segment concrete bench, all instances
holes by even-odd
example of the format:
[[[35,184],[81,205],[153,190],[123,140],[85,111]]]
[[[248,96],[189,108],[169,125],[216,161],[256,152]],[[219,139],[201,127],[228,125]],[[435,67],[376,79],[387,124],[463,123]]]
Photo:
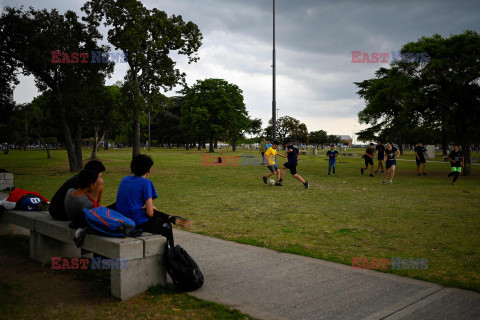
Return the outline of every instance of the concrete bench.
[[[13,186],[13,181],[14,177],[13,173],[0,173],[0,191],[5,189],[8,188],[12,188]]]
[[[125,268],[111,268],[111,295],[124,301],[147,290],[150,286],[159,284],[165,286],[167,282],[164,262],[165,244],[166,240],[163,236],[145,233],[140,237],[116,238],[87,234],[81,248],[108,258],[123,261]],[[77,248],[73,240],[75,231],[68,227],[70,221],[56,221],[46,212],[9,211],[5,210],[0,216],[0,234],[13,233],[30,234],[30,257],[44,265],[52,262],[51,257],[76,258],[81,257],[81,249]]]

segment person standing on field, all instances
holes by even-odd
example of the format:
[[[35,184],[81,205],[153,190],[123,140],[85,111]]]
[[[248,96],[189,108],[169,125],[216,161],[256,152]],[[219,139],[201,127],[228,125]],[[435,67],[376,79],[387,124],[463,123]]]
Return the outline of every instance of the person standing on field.
[[[333,170],[333,174],[335,174],[336,166],[336,159],[338,155],[338,150],[335,149],[335,145],[333,144],[330,145],[330,150],[327,151],[327,155],[329,158],[329,162],[328,175],[330,175],[331,171],[332,168]]]
[[[391,170],[391,175],[389,183],[392,184],[394,175],[395,174],[396,164],[396,158],[400,155],[400,151],[396,148],[395,148],[391,142],[387,142],[387,148],[385,149],[385,153],[387,157],[386,162],[386,171],[384,175],[383,185],[384,184],[386,183],[386,178],[390,170]]]
[[[385,152],[385,147],[379,139],[375,148],[375,152],[379,154],[377,156],[378,164],[377,169],[375,172],[375,173],[379,173],[381,174],[385,172],[383,164]],[[381,172],[380,170],[381,167]]]
[[[265,153],[267,149],[266,148],[266,143],[265,138],[262,138],[262,140],[260,146],[260,152],[262,157],[262,161],[261,165],[264,165],[265,163]]]
[[[371,166],[370,177],[374,177],[373,173],[374,171],[374,164],[373,160],[375,151],[374,144],[372,143],[371,142],[369,146],[366,150],[365,155],[364,153],[365,164],[365,168],[362,167],[361,170],[361,174],[364,174],[364,171],[367,170],[369,165]]]
[[[418,176],[421,176],[422,174],[420,172],[420,165],[423,164],[423,175],[428,175],[426,173],[426,162],[425,155],[427,159],[429,159],[427,154],[426,156],[426,151],[424,146],[422,142],[419,142],[416,146],[414,150],[415,150],[416,160],[417,168],[417,172]]]

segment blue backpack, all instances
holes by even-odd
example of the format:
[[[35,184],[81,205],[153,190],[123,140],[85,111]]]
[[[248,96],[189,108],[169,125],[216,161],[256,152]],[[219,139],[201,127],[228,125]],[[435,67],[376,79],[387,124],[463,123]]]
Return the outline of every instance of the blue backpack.
[[[110,236],[117,237],[124,237],[131,234],[135,229],[135,223],[130,219],[124,216],[118,212],[114,210],[104,207],[99,207],[90,209],[84,208],[83,210],[85,214],[86,220],[90,227],[99,232]]]

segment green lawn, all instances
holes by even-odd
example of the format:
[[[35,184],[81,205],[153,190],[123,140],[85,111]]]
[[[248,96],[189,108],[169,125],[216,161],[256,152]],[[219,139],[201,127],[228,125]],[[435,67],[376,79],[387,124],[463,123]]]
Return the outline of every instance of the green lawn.
[[[298,168],[299,174],[309,181],[311,188],[307,190],[287,173],[283,187],[266,186],[260,178],[269,171],[264,166],[202,166],[202,157],[209,156],[203,151],[187,151],[180,149],[155,149],[150,153],[155,163],[150,178],[155,184],[159,197],[154,203],[161,211],[187,217],[194,221],[193,232],[351,265],[353,257],[389,259],[393,257],[428,259],[428,268],[423,270],[395,270],[388,268],[384,272],[480,291],[480,166],[473,166],[473,176],[460,178],[454,187],[444,179],[449,170],[449,164],[441,162],[428,162],[428,176],[417,177],[415,162],[397,160],[397,173],[392,185],[383,185],[380,175],[373,178],[359,173],[364,161],[360,158],[342,157],[338,159],[336,175],[327,176],[328,163],[322,149],[319,156],[302,156]],[[66,151],[53,151],[53,159],[48,160],[44,151],[13,151],[8,155],[0,155],[0,167],[15,173],[15,186],[38,191],[49,198],[69,176]],[[116,190],[122,177],[128,174],[131,149],[99,151],[99,156],[108,169],[103,177],[106,183],[105,205],[115,201]],[[251,154],[242,150],[236,152],[218,151],[215,156]],[[407,152],[401,159],[414,159],[413,152]],[[362,154],[364,149],[347,151]],[[88,157],[91,151],[85,150],[84,156]]]

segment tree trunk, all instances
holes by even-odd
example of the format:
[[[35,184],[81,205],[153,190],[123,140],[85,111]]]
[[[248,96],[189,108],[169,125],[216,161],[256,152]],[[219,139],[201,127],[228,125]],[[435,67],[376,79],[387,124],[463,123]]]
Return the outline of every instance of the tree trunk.
[[[44,144],[46,149],[47,155],[47,159],[51,159],[50,149],[49,148],[47,143]]]
[[[67,152],[69,163],[69,171],[71,172],[75,172],[79,170],[77,163],[74,145],[72,139],[70,127],[68,122],[65,116],[63,108],[62,108],[60,113],[62,126],[63,128],[65,141]]]
[[[215,139],[214,145],[214,149],[218,149],[218,145],[217,142],[219,142]]]
[[[83,167],[82,143],[81,140],[81,127],[80,123],[77,122],[75,126],[74,139],[74,147],[76,158],[77,167],[77,171],[81,170]]]
[[[95,127],[94,130],[94,140],[91,157],[90,156],[90,160],[94,160],[98,159],[97,155],[98,141],[98,132],[99,128],[97,127]]]
[[[235,139],[232,143],[232,151],[236,151],[236,145],[237,147],[236,143]]]
[[[104,149],[104,150],[108,150],[109,148],[109,144],[108,131],[105,131]]]
[[[133,148],[133,152],[132,157],[133,157],[140,154],[140,131],[141,127],[140,116],[140,111],[137,111],[134,118],[134,129]]]
[[[202,146],[202,142],[200,140],[198,143],[198,151],[200,151]]]
[[[185,147],[187,151],[190,150],[190,145],[191,144],[187,143],[186,142]]]
[[[403,145],[401,132],[399,129],[397,132],[397,142],[399,147],[400,155],[403,155],[403,150],[404,152]]]
[[[470,145],[471,145],[469,136],[463,135],[463,137],[459,139],[460,141],[459,140],[461,146],[464,158],[464,164],[463,175],[465,176],[469,176],[471,172],[471,158]]]
[[[48,145],[40,135],[39,133],[38,136],[40,143],[44,145],[47,153],[47,159],[51,159],[50,151],[48,147]]]
[[[214,153],[214,146],[213,141],[214,143],[213,139],[214,140],[213,136],[210,137],[209,146],[209,153]]]
[[[443,128],[442,129],[442,146],[443,156],[446,157],[448,156],[448,152],[447,148],[448,148],[447,134],[447,130]]]

